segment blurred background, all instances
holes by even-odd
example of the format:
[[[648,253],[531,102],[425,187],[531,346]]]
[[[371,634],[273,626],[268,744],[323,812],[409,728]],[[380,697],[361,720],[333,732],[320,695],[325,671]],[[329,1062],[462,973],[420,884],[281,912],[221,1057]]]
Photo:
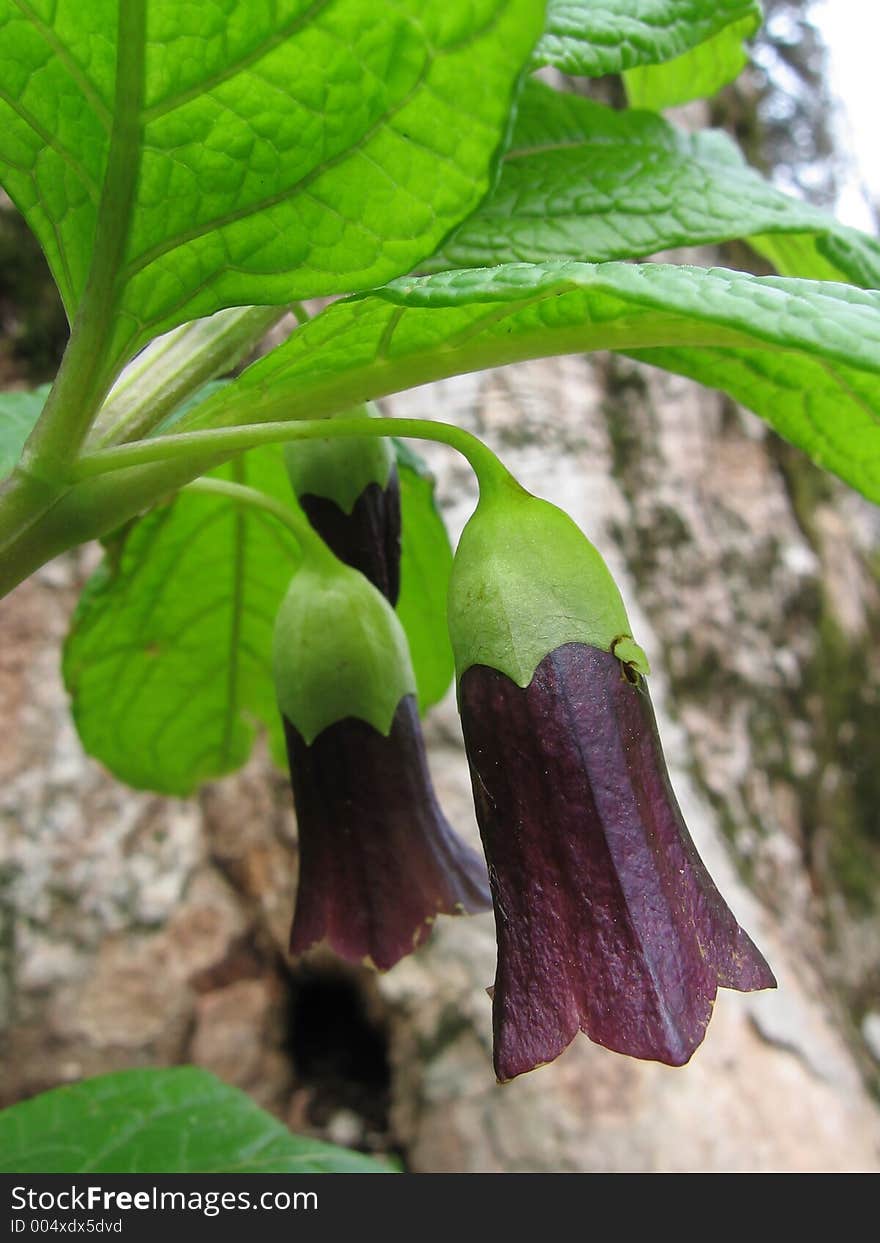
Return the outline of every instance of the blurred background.
[[[194,1062],[245,1090],[297,1130],[398,1158],[413,1171],[878,1170],[880,1159],[880,511],[821,472],[728,398],[615,356],[544,360],[431,386],[386,402],[388,412],[454,419],[484,435],[528,488],[565,506],[607,556],[656,672],[651,684],[675,787],[699,849],[726,898],[773,965],[781,986],[775,995],[720,994],[705,1045],[682,1071],[628,1060],[578,1039],[556,1063],[502,1088],[493,1083],[488,986],[495,972],[492,919],[441,920],[430,944],[382,978],[319,955],[293,965],[285,955],[296,873],[296,834],[287,783],[260,747],[246,769],[184,802],[128,791],[83,754],[69,715],[58,662],[68,617],[98,554],[87,548],[52,563],[0,604],[0,1022],[4,1047],[0,1104],[107,1069]],[[866,6],[853,0],[765,0],[767,20],[747,72],[715,101],[679,112],[681,125],[721,125],[736,136],[750,161],[788,191],[836,211],[846,222],[875,232],[880,181],[876,144],[876,78]],[[37,246],[7,201],[0,202],[0,387],[30,387],[52,378],[67,336],[64,316]],[[467,771],[451,695],[426,723],[437,790],[452,823],[476,840]],[[448,450],[428,453],[451,534],[455,539],[474,501],[468,472]],[[767,271],[743,245],[670,257]],[[593,85],[607,101],[619,98],[619,83]]]

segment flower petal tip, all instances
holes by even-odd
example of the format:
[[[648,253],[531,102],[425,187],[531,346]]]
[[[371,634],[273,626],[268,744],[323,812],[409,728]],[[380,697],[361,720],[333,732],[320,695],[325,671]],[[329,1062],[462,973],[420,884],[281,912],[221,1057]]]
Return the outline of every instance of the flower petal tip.
[[[503,1082],[557,1058],[580,1030],[595,1042],[620,1053],[673,1066],[685,1065],[703,1040],[719,986],[746,991],[775,985],[771,970],[719,895],[691,840],[671,788],[645,682],[624,676],[614,654],[583,644],[566,644],[545,656],[525,689],[495,669],[471,665],[460,681],[461,712],[478,817],[493,886],[499,956],[493,1003],[496,1075]]]
[[[364,721],[349,717],[328,727],[309,745],[287,720],[285,727],[300,842],[300,874],[290,945],[291,955],[300,955],[323,941],[346,960],[359,965],[365,961],[384,972],[425,942],[439,914],[477,913],[492,908],[484,860],[458,837],[441,812],[430,781],[414,696],[406,696],[400,702],[387,737]]]

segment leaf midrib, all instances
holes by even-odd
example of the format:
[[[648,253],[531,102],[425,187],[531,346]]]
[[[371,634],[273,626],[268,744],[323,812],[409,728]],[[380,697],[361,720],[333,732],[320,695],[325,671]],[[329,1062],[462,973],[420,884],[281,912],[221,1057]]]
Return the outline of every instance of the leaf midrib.
[[[140,110],[143,97],[145,69],[146,0],[119,0],[113,122],[104,177],[95,223],[92,258],[66,350],[55,383],[22,456],[22,468],[55,483],[78,452],[89,431],[97,411],[118,370],[124,346],[111,353],[112,327],[117,314],[121,286],[119,270],[130,230],[135,191],[140,165]]]
[[[417,77],[405,94],[393,107],[384,112],[352,143],[344,146],[334,155],[316,164],[296,182],[258,200],[227,212],[156,243],[130,260],[120,275],[121,282],[127,284],[142,271],[164,256],[194,241],[302,194],[317,180],[346,160],[364,152],[364,148],[385,125],[407,107],[424,86],[432,65],[427,58]]]

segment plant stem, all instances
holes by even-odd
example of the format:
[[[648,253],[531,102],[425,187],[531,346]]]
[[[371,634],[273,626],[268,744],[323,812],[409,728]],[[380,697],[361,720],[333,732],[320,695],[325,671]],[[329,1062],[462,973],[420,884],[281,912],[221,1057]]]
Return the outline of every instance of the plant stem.
[[[514,481],[501,463],[477,438],[457,427],[425,420],[364,418],[356,417],[254,425],[163,436],[98,451],[79,458],[72,470],[74,477],[62,488],[53,487],[18,469],[0,488],[0,598],[54,556],[77,544],[109,532],[228,459],[260,444],[335,436],[397,435],[447,443],[462,452],[476,472],[482,495]]]
[[[304,555],[312,559],[336,562],[335,556],[311,525],[304,512],[295,500],[290,506],[285,506],[282,502],[258,489],[231,481],[202,477],[186,485],[181,491],[222,496],[236,503],[262,509],[273,516],[293,533]]]
[[[42,522],[59,500],[59,492],[36,476],[32,476],[16,467],[10,475],[0,483],[0,569],[5,569],[9,550],[19,541],[27,539],[28,532]]]
[[[419,419],[380,418],[366,419],[358,417],[267,423],[162,436],[95,452],[80,458],[74,473],[75,478],[84,480],[124,468],[165,461],[181,462],[190,457],[214,453],[232,455],[261,445],[305,439],[330,439],[338,437],[393,436],[428,440],[446,444],[462,454],[475,472],[482,492],[510,479],[509,473],[492,451],[472,434],[454,425]]]

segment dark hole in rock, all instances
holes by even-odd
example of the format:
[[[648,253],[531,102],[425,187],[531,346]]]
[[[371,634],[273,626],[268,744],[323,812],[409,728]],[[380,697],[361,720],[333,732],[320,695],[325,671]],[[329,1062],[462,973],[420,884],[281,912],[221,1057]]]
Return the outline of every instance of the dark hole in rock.
[[[288,1049],[298,1084],[308,1095],[306,1110],[309,1123],[322,1131],[326,1138],[353,1148],[387,1152],[394,1147],[389,1120],[391,1078],[387,1047],[387,1035],[381,1022],[370,1010],[370,1000],[359,978],[341,971],[303,968],[292,974],[288,1023]]]

